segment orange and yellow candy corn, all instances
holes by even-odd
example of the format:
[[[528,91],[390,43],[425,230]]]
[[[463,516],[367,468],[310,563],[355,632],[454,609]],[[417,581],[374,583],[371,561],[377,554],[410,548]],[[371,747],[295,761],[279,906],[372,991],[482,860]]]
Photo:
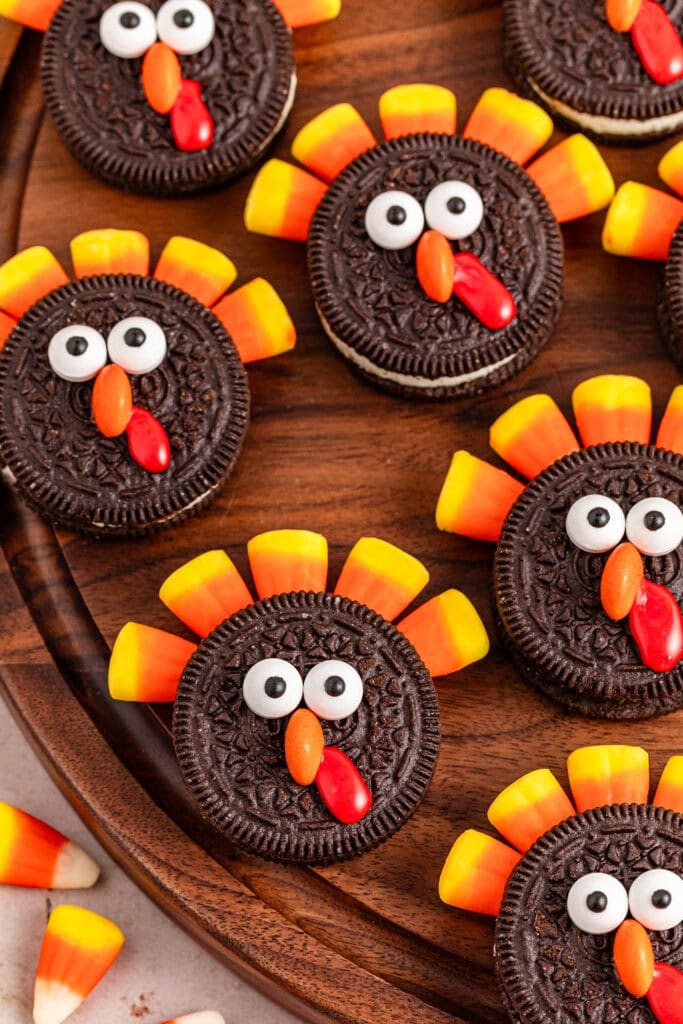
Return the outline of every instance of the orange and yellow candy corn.
[[[261,167],[253,182],[245,204],[244,221],[247,230],[266,235],[304,242],[307,238],[311,219],[326,190],[326,186],[321,180],[304,170],[277,159],[271,159]]]
[[[99,867],[83,850],[56,830],[33,816],[6,803],[0,801],[0,883],[20,886],[56,889],[89,888],[94,884],[99,876]]]
[[[547,394],[536,394],[521,400],[504,412],[491,426],[489,438],[491,446],[507,463],[530,480],[556,460],[578,449],[578,443],[566,419],[553,399]]]
[[[647,444],[650,438],[652,415],[651,392],[646,382],[639,378],[615,374],[597,376],[581,382],[572,392],[572,401],[577,427],[584,446],[598,445],[603,443],[632,441]]]
[[[683,813],[683,756],[675,756],[670,758],[665,767],[659,782],[653,801],[654,805]]]
[[[295,591],[305,591],[322,592],[326,591],[328,558],[326,538],[319,534],[305,530],[284,530],[269,531],[253,537],[248,543],[248,556],[256,590],[261,599],[275,595]]]
[[[379,113],[385,139],[391,139],[410,134],[424,132],[454,134],[456,129],[456,97],[452,91],[444,87],[431,84],[416,83],[395,86],[384,93],[379,99]]]
[[[221,297],[235,280],[237,273],[234,263],[219,250],[190,238],[176,236],[169,239],[164,248],[154,271],[155,279],[171,284],[191,295],[204,305],[209,307]]]
[[[375,611],[389,621],[393,621],[411,602],[426,585],[429,579],[429,572],[417,559],[391,544],[378,538],[361,538],[354,546],[347,558],[336,585],[334,593],[357,601]]]
[[[413,644],[431,675],[437,677],[453,673],[485,657],[489,650],[489,639],[485,628],[476,610],[468,598],[459,591],[452,589],[440,594],[426,602],[398,623],[397,628]]]
[[[655,442],[656,446],[683,455],[683,384],[674,388],[661,421]]]
[[[518,779],[504,790],[492,803],[488,812],[489,821],[515,848],[525,853],[539,837],[559,823],[574,815],[574,807],[552,773],[546,769],[538,769]]]
[[[244,364],[277,355],[292,349],[296,342],[296,332],[286,307],[273,287],[264,278],[257,278],[225,297],[213,307],[213,312],[227,329]]]
[[[503,153],[522,166],[549,140],[553,130],[553,122],[546,112],[536,104],[502,88],[489,88],[480,97],[463,131],[463,136],[483,143]]]
[[[199,636],[205,637],[225,619],[253,602],[252,596],[233,562],[223,550],[216,550],[203,553],[182,566],[169,576],[161,586],[159,595],[163,603],[183,622]]]
[[[683,216],[683,202],[676,198],[658,189],[629,180],[621,185],[610,205],[603,229],[602,244],[606,251],[615,255],[663,261],[667,258],[673,236]]]
[[[454,843],[443,866],[439,881],[439,896],[443,902],[461,909],[494,916],[498,916],[507,881],[521,858],[520,854],[498,840],[471,828],[461,834]]]
[[[149,242],[146,236],[137,231],[113,229],[97,229],[82,233],[71,240],[70,249],[74,273],[77,278],[105,274],[128,274],[147,275],[149,271]]]
[[[328,20],[336,18],[341,10],[341,0],[275,0],[275,4],[289,28],[293,29],[316,24]]]
[[[570,786],[578,812],[611,804],[630,803],[646,804],[648,799],[649,783],[649,760],[647,752],[639,747],[623,745],[599,745],[577,749],[570,754],[567,764]]]
[[[51,291],[67,283],[68,279],[63,269],[52,253],[46,247],[34,246],[20,252],[0,266],[0,309],[18,319],[34,304]]]
[[[169,702],[174,700],[180,679],[187,663],[196,650],[196,645],[165,631],[129,621],[120,631],[115,641],[109,665],[108,684],[112,699],[131,701]]]
[[[225,1024],[225,1020],[223,1016],[216,1011],[205,1010],[181,1016],[164,1022],[164,1024]]]
[[[611,174],[596,146],[582,134],[576,134],[564,140],[549,150],[527,167],[527,172],[542,192],[558,222],[562,223],[582,217],[601,209],[609,204],[615,194],[615,185]]]
[[[330,182],[357,156],[376,145],[376,140],[366,123],[356,109],[350,103],[340,103],[323,111],[301,128],[292,143],[291,150],[293,156],[306,167],[325,181]]]
[[[482,540],[497,541],[508,513],[516,500],[524,489],[523,484],[505,472],[464,451],[459,451],[454,454],[438,500],[436,512],[436,522],[439,529]]]
[[[62,905],[55,908],[50,915],[41,948],[36,977],[33,1014],[34,1024],[62,1024],[80,1005],[105,974],[119,953],[124,941],[124,935],[113,922],[91,911],[76,906]]]

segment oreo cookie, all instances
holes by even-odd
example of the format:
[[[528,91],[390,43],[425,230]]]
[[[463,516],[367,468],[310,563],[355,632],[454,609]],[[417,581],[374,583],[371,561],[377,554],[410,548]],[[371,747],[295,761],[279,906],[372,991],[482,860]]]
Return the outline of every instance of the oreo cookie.
[[[439,501],[437,523],[444,529],[497,541],[494,569],[495,604],[502,643],[522,675],[542,692],[582,715],[617,719],[644,718],[683,708],[683,618],[679,609],[683,593],[683,436],[679,432],[681,397],[676,390],[659,430],[655,446],[649,445],[651,414],[650,388],[637,378],[606,376],[585,381],[574,390],[573,399],[582,448],[556,405],[548,395],[529,396],[504,413],[490,429],[493,449],[531,482],[523,485],[505,473],[463,452],[456,453]]]
[[[160,588],[162,601],[202,638],[197,647],[162,631],[129,622],[115,641],[110,667],[110,692],[115,699],[175,700],[173,727],[176,754],[188,787],[208,821],[229,840],[248,853],[283,862],[318,864],[346,859],[372,849],[390,837],[415,812],[433,773],[440,741],[438,702],[431,675],[446,675],[483,656],[489,647],[484,627],[468,599],[454,590],[438,595],[392,625],[427,582],[428,573],[417,560],[384,541],[365,537],[352,548],[333,593],[327,590],[327,548],[325,538],[308,532],[283,530],[257,536],[248,543],[249,559],[259,600],[255,601],[225,552],[208,552],[177,570]]]
[[[683,844],[682,757],[670,758],[652,802],[648,803],[649,778],[647,753],[638,747],[600,746],[578,749],[567,759],[573,805],[549,770],[534,771],[511,785],[490,805],[489,820],[514,849],[472,829],[456,840],[442,871],[439,890],[444,901],[456,907],[496,915],[494,966],[502,1000],[510,1020],[518,1024],[568,1024],[577,1020],[628,1021],[637,1024],[677,1021],[683,1004]]]
[[[21,0],[12,6],[11,18],[46,32],[42,55],[41,76],[47,107],[65,144],[80,163],[107,183],[127,190],[161,196],[186,195],[218,186],[254,165],[285,123],[294,99],[297,76],[289,29],[337,15],[339,0],[322,0],[306,7],[304,19],[297,0],[284,0],[276,6],[267,0],[116,0],[60,0],[37,7],[32,0]]]
[[[643,0],[642,4],[624,0],[504,0],[504,52],[506,66],[515,86],[538,102],[566,124],[576,127],[600,140],[613,143],[645,143],[674,133],[683,126],[683,9],[682,0]]]
[[[279,297],[264,281],[254,281],[221,299],[237,273],[225,255],[190,239],[172,238],[162,253],[153,277],[149,275],[148,239],[136,232],[107,230],[81,234],[71,242],[76,280],[70,282],[53,254],[39,246],[23,251],[0,268],[0,302],[6,339],[0,360],[0,454],[4,475],[33,509],[51,522],[101,538],[126,536],[168,525],[200,511],[227,479],[241,450],[249,421],[249,390],[243,360],[287,350],[294,344],[294,331]]]
[[[536,105],[498,88],[484,92],[461,136],[455,135],[455,96],[439,86],[417,85],[392,88],[380,99],[380,115],[386,141],[378,143],[354,107],[342,103],[325,111],[302,129],[292,145],[293,155],[319,178],[276,160],[263,166],[246,201],[245,222],[252,231],[307,241],[309,274],[318,315],[333,345],[355,370],[378,386],[401,395],[434,398],[478,394],[507,380],[528,364],[548,341],[562,306],[563,249],[558,222],[586,215],[608,202],[614,192],[611,177],[595,148],[580,135],[565,141],[524,168],[550,136],[553,123]],[[564,168],[562,189],[557,188],[558,168]]]

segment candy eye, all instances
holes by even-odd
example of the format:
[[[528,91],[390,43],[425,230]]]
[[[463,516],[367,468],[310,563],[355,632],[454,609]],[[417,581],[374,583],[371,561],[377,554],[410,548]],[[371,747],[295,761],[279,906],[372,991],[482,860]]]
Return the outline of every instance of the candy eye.
[[[213,39],[215,28],[214,16],[208,5],[201,0],[166,0],[157,14],[157,29],[159,38],[178,54],[187,55],[197,53],[204,49]]]
[[[151,9],[135,0],[123,0],[123,2],[115,3],[102,14],[99,25],[100,40],[105,48],[116,57],[127,59],[141,57],[157,39],[156,19]]]
[[[82,382],[93,378],[107,362],[107,348],[103,337],[98,331],[86,325],[70,325],[57,332],[52,338],[48,347],[48,361],[53,371],[61,378],[70,382]]]
[[[623,537],[625,528],[625,519],[623,511],[617,503],[607,496],[592,494],[583,497],[574,502],[570,508],[566,518],[566,531],[572,543],[581,550],[590,553],[605,552],[615,547]]]
[[[604,873],[597,872],[588,874],[580,878],[572,885],[567,898],[567,910],[570,918],[576,927],[589,934],[606,934],[616,929],[626,918],[629,906],[628,896],[624,887],[615,877]]]
[[[364,690],[362,681],[357,671],[348,663],[337,660],[327,660],[314,665],[307,674],[304,683],[304,697],[306,705],[320,718],[327,720],[338,720],[347,717],[354,712],[361,702]]]
[[[429,193],[425,202],[425,217],[429,227],[440,232],[449,240],[459,240],[467,238],[476,231],[482,221],[484,209],[481,197],[473,187],[462,181],[453,180],[444,182],[434,187]]]
[[[673,502],[661,497],[645,498],[637,503],[629,510],[626,520],[626,536],[643,555],[665,555],[676,549],[683,538],[683,515],[678,507]]]
[[[386,250],[398,250],[406,248],[413,244],[422,233],[424,226],[424,216],[422,208],[414,197],[403,191],[393,190],[379,194],[369,203],[365,215],[365,228],[372,241]]]
[[[146,317],[129,317],[118,322],[109,333],[107,344],[110,359],[130,374],[141,374],[150,372],[158,367],[166,356],[167,348],[165,334],[156,322]]]
[[[647,929],[653,931],[663,931],[678,926],[683,920],[683,878],[668,869],[653,869],[636,878],[629,891],[629,904],[632,916]]]
[[[291,663],[278,658],[268,658],[257,663],[249,669],[244,678],[242,688],[243,699],[251,711],[258,716],[270,719],[281,718],[291,713],[300,703],[303,692],[303,685],[300,673]]]

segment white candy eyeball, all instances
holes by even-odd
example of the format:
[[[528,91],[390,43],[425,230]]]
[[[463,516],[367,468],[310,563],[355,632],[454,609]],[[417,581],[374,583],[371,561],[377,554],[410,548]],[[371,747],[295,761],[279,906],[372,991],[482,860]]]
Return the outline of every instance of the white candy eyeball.
[[[157,322],[145,317],[128,317],[117,323],[109,333],[107,344],[110,360],[130,374],[141,374],[150,372],[158,367],[166,357],[167,347],[165,334]]]
[[[304,699],[307,707],[321,719],[334,721],[348,717],[357,709],[363,697],[364,689],[360,675],[351,665],[343,661],[331,659],[318,663],[309,670],[304,681]]]
[[[623,511],[615,501],[605,495],[591,494],[582,497],[574,502],[568,512],[565,525],[567,534],[572,543],[581,550],[590,553],[601,553],[612,549],[622,540],[625,529],[625,519]]]
[[[654,556],[667,554],[676,549],[683,539],[683,515],[677,505],[667,499],[660,497],[651,497],[637,502],[630,510],[626,518],[626,536],[642,554]]]
[[[424,214],[421,206],[414,197],[404,191],[392,190],[377,195],[368,205],[365,215],[365,228],[372,241],[386,250],[398,250],[410,247],[420,236],[424,228]]]
[[[131,59],[141,57],[153,44],[157,38],[156,19],[152,9],[135,0],[124,0],[113,5],[102,13],[99,25],[100,40],[105,48],[116,57]]]
[[[300,673],[291,663],[279,658],[269,658],[258,662],[249,669],[244,678],[242,688],[243,699],[251,711],[258,716],[270,719],[282,718],[295,710],[301,701],[303,690],[303,684]]]
[[[567,898],[567,910],[570,918],[576,927],[589,934],[606,934],[616,929],[626,918],[629,907],[628,895],[622,883],[613,876],[599,872],[588,874],[580,878],[572,885]]]
[[[166,0],[158,12],[156,24],[159,38],[178,54],[188,55],[200,52],[212,41],[215,30],[214,16],[208,5],[201,0]]]
[[[677,926],[683,921],[683,878],[668,869],[652,869],[641,875],[632,883],[629,893],[629,905],[632,916],[647,929],[653,931],[664,931]]]
[[[451,180],[435,186],[429,193],[425,202],[425,218],[430,228],[438,231],[451,240],[463,240],[475,232],[482,221],[484,211],[482,199],[476,189],[463,181]]]
[[[55,333],[48,346],[48,361],[53,371],[61,378],[70,382],[82,382],[93,378],[107,362],[107,348],[103,336],[95,329],[86,325],[77,324],[68,326]]]

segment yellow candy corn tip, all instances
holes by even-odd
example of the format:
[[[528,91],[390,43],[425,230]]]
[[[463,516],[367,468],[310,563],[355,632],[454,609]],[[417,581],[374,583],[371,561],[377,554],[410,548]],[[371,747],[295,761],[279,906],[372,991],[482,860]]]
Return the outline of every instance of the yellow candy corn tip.
[[[125,940],[124,934],[114,922],[88,909],[77,906],[62,904],[53,910],[48,921],[47,931],[71,945],[92,951],[122,946]]]

